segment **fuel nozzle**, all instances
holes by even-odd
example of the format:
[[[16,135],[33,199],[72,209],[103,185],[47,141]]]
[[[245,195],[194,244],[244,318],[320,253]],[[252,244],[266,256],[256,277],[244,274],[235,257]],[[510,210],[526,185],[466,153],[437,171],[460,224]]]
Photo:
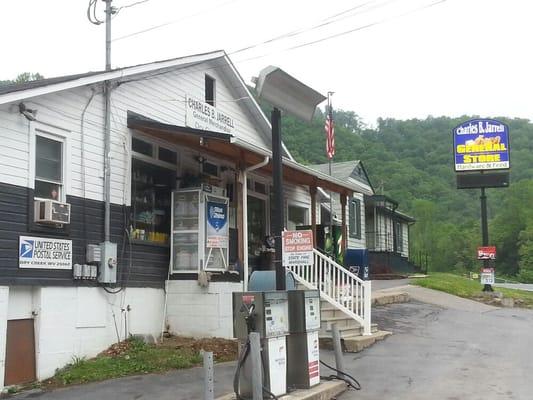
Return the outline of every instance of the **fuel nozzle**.
[[[256,315],[254,312],[255,306],[254,302],[248,306],[245,303],[241,308],[241,312],[245,314],[244,318],[246,323],[248,335],[251,332],[255,331],[256,327]]]

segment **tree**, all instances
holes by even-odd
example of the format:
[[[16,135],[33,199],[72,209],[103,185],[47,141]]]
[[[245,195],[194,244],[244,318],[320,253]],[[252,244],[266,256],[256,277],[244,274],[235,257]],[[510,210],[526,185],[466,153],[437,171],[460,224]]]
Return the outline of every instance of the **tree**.
[[[12,84],[17,84],[38,80],[44,79],[44,75],[43,77],[40,73],[23,72],[18,75],[14,80],[0,80],[0,86]]]

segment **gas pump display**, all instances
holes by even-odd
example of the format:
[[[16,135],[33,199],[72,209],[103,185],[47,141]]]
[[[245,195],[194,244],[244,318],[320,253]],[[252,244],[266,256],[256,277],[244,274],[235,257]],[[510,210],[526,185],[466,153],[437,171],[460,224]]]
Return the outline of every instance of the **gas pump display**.
[[[318,334],[321,319],[320,312],[320,299],[319,292],[315,290],[292,290],[288,292],[289,298],[289,309],[290,331],[287,342],[288,373],[287,378],[287,385],[289,389],[306,389],[314,386],[320,383],[319,339]]]
[[[275,395],[280,396],[287,392],[287,347],[286,336],[289,330],[288,297],[287,291],[273,291],[271,292],[233,292],[233,301],[234,335],[239,341],[242,349],[246,348],[246,342],[251,331],[258,332],[261,338],[262,356],[264,368],[264,387]],[[252,381],[251,360],[244,359],[239,380],[240,395],[244,397],[250,397],[252,393]]]

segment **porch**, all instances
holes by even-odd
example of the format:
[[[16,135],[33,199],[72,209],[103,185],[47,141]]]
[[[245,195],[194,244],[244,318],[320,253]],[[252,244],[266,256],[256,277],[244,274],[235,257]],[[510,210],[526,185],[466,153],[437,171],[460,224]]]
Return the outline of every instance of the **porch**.
[[[208,184],[222,189],[222,197],[227,197],[229,218],[228,263],[207,270],[204,266],[211,260],[202,260],[202,249],[184,265],[176,253],[180,249],[175,243],[171,243],[171,263],[167,288],[167,326],[174,333],[199,335],[207,333],[231,338],[231,292],[246,290],[249,277],[254,270],[271,269],[273,255],[270,235],[272,168],[270,151],[242,140],[230,134],[200,130],[161,123],[133,113],[128,113],[128,126],[145,139],[170,145],[183,150],[175,188],[168,184],[168,197],[171,191]],[[322,189],[336,193],[340,203],[340,227],[342,234],[342,251],[346,250],[347,232],[347,200],[355,190],[350,184],[297,163],[288,157],[283,157],[285,228],[292,229],[309,226],[313,233],[315,244],[317,237],[317,223],[320,219],[320,203],[317,199],[317,192]],[[323,299],[362,326],[363,334],[370,334],[370,282],[365,282],[332,260],[315,250],[315,261],[313,265],[291,271],[296,279],[306,287],[320,290]],[[191,285],[191,280],[197,280],[201,285]]]

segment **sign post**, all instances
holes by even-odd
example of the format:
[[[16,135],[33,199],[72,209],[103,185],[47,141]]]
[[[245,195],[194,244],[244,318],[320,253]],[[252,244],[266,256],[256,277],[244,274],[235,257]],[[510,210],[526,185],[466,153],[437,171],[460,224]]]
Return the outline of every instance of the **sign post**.
[[[457,185],[458,189],[471,188],[481,188],[480,198],[481,216],[482,244],[484,249],[489,249],[489,239],[487,209],[487,198],[485,189],[489,187],[508,187],[509,183],[510,154],[509,131],[508,126],[499,121],[491,119],[472,119],[461,124],[453,129],[454,159],[454,166],[457,176]],[[495,258],[496,251],[494,247],[493,258],[479,256],[480,252],[478,248],[478,259],[483,261],[483,270],[488,270],[490,260]],[[481,279],[484,286],[483,291],[493,291],[492,286],[493,281]],[[492,271],[494,279],[494,269]]]

